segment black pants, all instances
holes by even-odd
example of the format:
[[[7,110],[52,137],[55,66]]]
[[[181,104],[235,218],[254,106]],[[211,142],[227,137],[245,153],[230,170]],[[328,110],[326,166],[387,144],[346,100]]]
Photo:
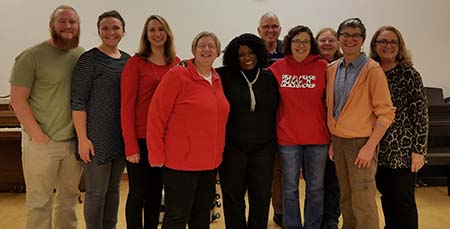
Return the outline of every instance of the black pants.
[[[249,228],[253,228],[258,229],[263,228],[267,228],[271,194],[274,160],[274,156],[276,149],[275,141],[263,144],[242,144],[238,146],[231,144],[226,144],[222,163],[220,167],[220,182],[222,190],[225,222],[226,228],[234,229]],[[246,191],[248,191],[249,209],[248,223],[246,223],[245,212],[246,207],[245,202],[245,197]]]
[[[129,192],[126,204],[126,221],[128,229],[155,229],[158,227],[160,210],[162,193],[162,169],[150,167],[148,159],[148,153],[145,139],[139,139],[138,141],[140,152],[140,160],[138,164],[127,162],[127,168],[129,183]],[[142,215],[144,215],[144,220],[142,220]]]
[[[175,170],[164,167],[163,170],[163,179],[165,194],[165,201],[166,211],[164,217],[162,229],[185,229],[187,224],[190,229],[208,229],[210,225],[210,213],[214,200],[217,169],[201,171],[185,171]]]
[[[411,172],[410,168],[400,169],[392,169],[385,167],[379,166],[376,175],[376,181],[377,187],[381,195],[381,202],[385,220],[385,229],[418,229],[418,216],[414,193],[416,173]]]
[[[323,221],[322,226],[329,226],[333,225],[337,226],[339,221],[339,217],[341,213],[339,204],[340,192],[338,180],[336,173],[335,163],[329,159],[327,159],[324,181],[324,206]]]

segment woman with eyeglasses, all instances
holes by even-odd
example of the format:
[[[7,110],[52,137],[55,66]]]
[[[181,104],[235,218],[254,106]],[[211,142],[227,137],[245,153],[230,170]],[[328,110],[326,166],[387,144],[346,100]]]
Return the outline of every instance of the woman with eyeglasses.
[[[323,213],[322,228],[327,229],[333,229],[338,227],[340,214],[339,199],[340,196],[338,179],[337,178],[335,164],[332,160],[328,158],[326,165],[324,183],[324,200]],[[316,38],[321,57],[325,59],[329,64],[343,56],[339,49],[339,45],[336,31],[331,28],[323,28],[317,33]]]
[[[194,57],[187,62],[187,66],[177,66],[168,71],[157,88],[148,111],[147,132],[147,142],[150,165],[154,167],[162,167],[166,209],[162,229],[185,229],[187,224],[192,228],[209,228],[210,218],[210,212],[214,200],[217,169],[221,162],[225,141],[225,132],[229,109],[229,105],[222,88],[221,80],[212,66],[214,61],[220,54],[220,42],[216,35],[210,32],[201,32],[194,39],[192,43],[192,52]]]
[[[418,229],[418,216],[414,193],[416,173],[424,166],[424,156],[426,152],[426,145],[428,129],[428,119],[427,104],[421,76],[412,65],[411,56],[406,48],[405,42],[399,30],[392,26],[383,26],[374,33],[370,46],[370,57],[379,62],[386,75],[393,103],[396,108],[395,119],[380,142],[379,146],[378,167],[376,177],[377,188],[381,194],[381,200],[385,221],[385,228]]]
[[[285,37],[283,43],[283,51],[286,56],[269,67],[277,80],[280,96],[280,101],[277,113],[276,131],[280,154],[282,171],[283,209],[284,228],[302,228],[302,223],[299,204],[299,186],[300,170],[305,171],[306,194],[304,212],[305,217],[304,228],[320,228],[322,221],[323,210],[324,176],[329,144],[329,135],[326,123],[326,114],[324,101],[326,82],[326,68],[327,62],[320,57],[316,41],[311,31],[308,27],[300,25],[292,28]]]
[[[359,18],[349,18],[340,24],[337,33],[340,46],[344,56],[327,67],[327,88],[326,92],[328,125],[331,134],[332,146],[330,150],[330,158],[335,161],[340,191],[340,205],[343,217],[343,228],[370,229],[379,228],[378,213],[375,197],[376,195],[375,174],[377,166],[377,145],[394,119],[394,107],[391,100],[386,78],[379,64],[365,55],[361,50],[366,36],[366,28]]]
[[[258,229],[267,227],[271,194],[274,159],[276,149],[275,126],[275,116],[278,98],[275,80],[271,72],[264,68],[267,62],[267,49],[262,39],[252,34],[242,34],[231,41],[225,49],[223,60],[224,66],[216,69],[221,77],[225,94],[230,104],[230,112],[227,124],[226,141],[223,159],[220,169],[220,182],[222,190],[225,221],[226,228],[241,228]],[[247,222],[246,218],[246,209],[245,198],[247,192],[248,194],[249,210]]]

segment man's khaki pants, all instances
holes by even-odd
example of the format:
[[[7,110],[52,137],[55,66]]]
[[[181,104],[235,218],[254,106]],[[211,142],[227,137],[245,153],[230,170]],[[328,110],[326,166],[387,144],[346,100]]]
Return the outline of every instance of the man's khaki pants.
[[[22,158],[23,170],[26,186],[26,206],[28,207],[26,228],[38,228],[51,229],[53,218],[54,218],[53,228],[64,229],[77,228],[77,219],[75,211],[76,204],[80,193],[78,188],[82,172],[82,168],[81,163],[75,158],[76,140],[63,141],[57,142],[51,141],[47,144],[38,144],[34,143],[26,132],[22,130]],[[55,210],[52,217],[52,203],[53,193],[56,188],[56,193]]]

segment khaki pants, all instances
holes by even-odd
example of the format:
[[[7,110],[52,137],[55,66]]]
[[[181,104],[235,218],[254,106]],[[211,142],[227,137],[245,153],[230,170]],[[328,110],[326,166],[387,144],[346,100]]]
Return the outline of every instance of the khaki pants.
[[[340,188],[340,204],[343,217],[343,229],[379,229],[378,211],[375,198],[377,189],[376,190],[375,178],[376,170],[378,161],[376,155],[371,163],[369,168],[359,168],[353,164],[355,160],[360,148],[366,143],[368,138],[357,138],[349,139],[332,136],[332,144],[334,153],[336,169],[338,179]]]
[[[78,187],[82,172],[82,167],[80,162],[75,157],[76,141],[74,140],[56,142],[51,140],[48,144],[35,144],[26,132],[22,130],[22,156],[23,170],[26,186],[26,205],[28,209],[27,216],[27,228],[39,228],[52,229],[52,201],[54,189],[56,189],[56,197],[55,210],[53,215],[54,219],[53,228],[77,228],[77,219],[75,211],[76,204],[80,193]]]

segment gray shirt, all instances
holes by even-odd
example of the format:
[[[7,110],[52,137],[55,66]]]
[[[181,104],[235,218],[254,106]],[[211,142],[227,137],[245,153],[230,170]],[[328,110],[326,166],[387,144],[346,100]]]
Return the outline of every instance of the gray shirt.
[[[348,99],[350,92],[354,85],[362,68],[368,60],[368,58],[366,54],[362,52],[359,57],[346,65],[343,57],[339,59],[336,72],[336,76],[334,88],[334,105],[333,114],[335,119],[337,120],[344,106]]]

